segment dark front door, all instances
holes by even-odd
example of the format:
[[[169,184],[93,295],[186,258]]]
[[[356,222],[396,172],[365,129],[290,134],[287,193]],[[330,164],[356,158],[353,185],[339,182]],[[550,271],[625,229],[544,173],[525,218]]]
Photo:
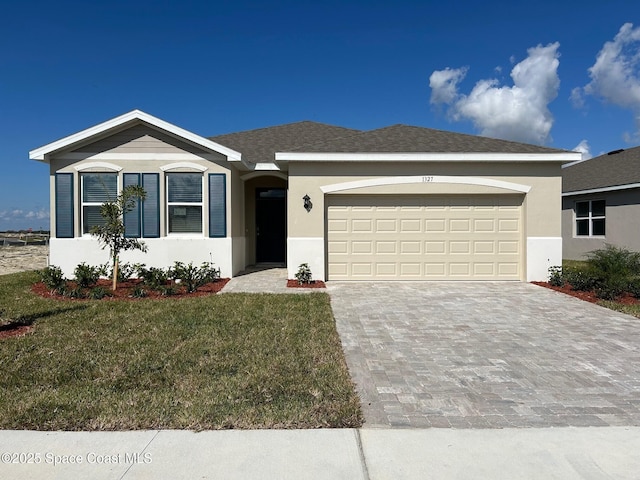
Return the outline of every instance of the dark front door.
[[[271,262],[276,263],[284,263],[286,252],[286,191],[282,188],[256,188],[256,261],[259,263]]]

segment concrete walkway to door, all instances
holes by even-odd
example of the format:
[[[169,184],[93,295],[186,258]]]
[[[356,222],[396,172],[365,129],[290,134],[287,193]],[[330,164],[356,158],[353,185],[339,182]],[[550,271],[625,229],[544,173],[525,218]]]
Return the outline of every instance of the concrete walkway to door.
[[[328,289],[349,368],[362,401],[366,427],[440,427],[473,428],[594,426],[640,426],[640,320],[532,284],[503,282],[427,283],[423,282],[367,283],[329,282]]]

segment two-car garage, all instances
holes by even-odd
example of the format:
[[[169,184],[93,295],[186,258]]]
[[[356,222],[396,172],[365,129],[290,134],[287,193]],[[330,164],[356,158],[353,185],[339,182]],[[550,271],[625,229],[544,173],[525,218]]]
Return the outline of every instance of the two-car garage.
[[[496,195],[331,195],[327,196],[326,224],[328,280],[523,280],[524,249],[522,212],[524,195],[510,194]]]

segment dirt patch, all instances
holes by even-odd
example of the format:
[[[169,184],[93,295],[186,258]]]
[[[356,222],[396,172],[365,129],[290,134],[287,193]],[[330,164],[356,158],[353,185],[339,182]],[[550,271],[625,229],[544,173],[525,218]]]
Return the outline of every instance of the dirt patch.
[[[293,279],[289,279],[287,282],[287,287],[290,288],[326,288],[324,281],[314,280],[309,283],[305,283],[301,284],[297,280]]]
[[[47,260],[49,252],[49,247],[45,245],[37,246],[0,246],[0,275],[15,273],[24,271],[44,269],[47,265]]]
[[[112,284],[110,280],[100,280],[96,287],[101,287],[106,291],[106,295],[101,299],[93,301],[128,300],[153,299],[171,299],[200,297],[218,293],[226,284],[229,280],[228,277],[217,281],[206,284],[200,287],[194,292],[188,293],[185,287],[177,283],[167,284],[167,287],[174,287],[171,293],[163,292],[144,286],[141,280],[136,279],[118,283],[118,287],[115,291],[111,290]],[[32,291],[42,297],[69,300],[93,300],[89,298],[73,298],[53,292],[40,281],[32,286]],[[68,282],[68,291],[77,288],[75,282]],[[139,295],[140,289],[146,293],[143,297]],[[90,293],[92,289],[83,289],[83,292]]]

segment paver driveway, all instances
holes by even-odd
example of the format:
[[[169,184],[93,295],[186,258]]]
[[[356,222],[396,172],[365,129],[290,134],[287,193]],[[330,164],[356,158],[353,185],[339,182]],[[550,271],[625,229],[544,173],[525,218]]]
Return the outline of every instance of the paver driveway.
[[[388,426],[481,428],[571,426],[640,425],[640,319],[611,311],[535,285],[524,283],[427,283],[423,282],[371,283],[330,283],[328,287],[337,324],[350,370],[362,400],[366,426]]]

